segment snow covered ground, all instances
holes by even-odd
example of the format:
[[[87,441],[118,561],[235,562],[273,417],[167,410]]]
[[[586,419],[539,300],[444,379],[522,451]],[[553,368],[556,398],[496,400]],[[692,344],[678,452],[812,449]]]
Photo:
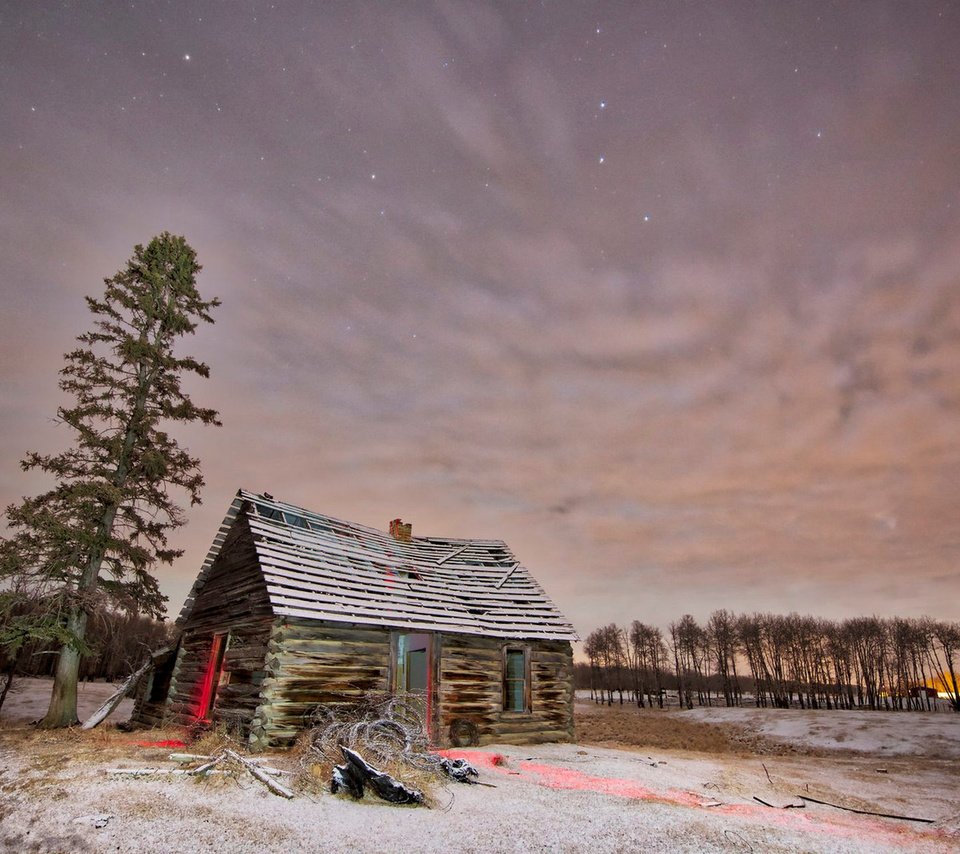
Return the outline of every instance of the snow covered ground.
[[[0,720],[0,849],[20,852],[322,852],[333,851],[432,852],[585,851],[944,852],[960,850],[960,792],[956,749],[960,716],[882,715],[822,712],[809,721],[773,709],[739,717],[719,708],[696,712],[648,712],[644,719],[648,743],[627,749],[580,743],[528,747],[498,746],[459,752],[480,766],[481,780],[495,787],[451,785],[440,796],[441,808],[394,807],[372,800],[355,802],[326,794],[286,801],[252,782],[216,781],[197,783],[179,778],[122,779],[103,773],[110,767],[165,763],[168,751],[136,744],[145,734],[123,735],[109,729],[85,734],[46,734]],[[768,727],[768,737],[840,745],[840,752],[805,755],[750,753],[713,741],[712,753],[657,747],[656,728],[672,726],[677,717],[688,727]],[[859,815],[807,801],[803,808],[775,808],[801,802],[799,795],[851,807],[930,819],[931,824]],[[853,754],[839,735],[850,729],[867,752]],[[607,715],[611,710],[578,707],[580,716]],[[927,740],[944,746],[940,756]]]
[[[685,718],[713,724],[733,724],[768,738],[789,744],[801,744],[814,749],[826,751],[853,751],[873,754],[878,757],[907,755],[960,760],[960,714],[950,711],[929,712],[847,711],[801,710],[797,709],[779,710],[748,708],[697,708],[679,713]]]
[[[14,682],[0,712],[0,722],[13,722],[32,721],[44,717],[50,700],[52,685],[52,679],[30,678],[18,678]],[[81,720],[86,720],[113,692],[116,686],[102,682],[79,682],[78,687],[78,713]],[[134,702],[130,699],[124,699],[111,716],[110,721],[122,721],[128,719],[132,711]]]

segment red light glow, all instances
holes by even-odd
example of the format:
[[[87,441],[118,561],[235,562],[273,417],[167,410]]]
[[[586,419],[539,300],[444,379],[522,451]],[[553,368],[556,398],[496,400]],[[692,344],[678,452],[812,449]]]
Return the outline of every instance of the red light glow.
[[[161,740],[159,741],[141,741],[135,742],[136,746],[148,748],[182,748],[186,747],[186,743],[179,740]]]

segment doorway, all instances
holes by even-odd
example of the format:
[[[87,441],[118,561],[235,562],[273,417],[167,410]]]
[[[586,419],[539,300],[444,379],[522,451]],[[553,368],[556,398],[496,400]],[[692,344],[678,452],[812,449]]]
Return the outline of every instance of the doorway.
[[[198,719],[202,721],[210,721],[212,717],[219,687],[229,678],[229,674],[224,672],[224,658],[228,643],[228,633],[217,633],[213,636],[211,650],[201,684]]]
[[[433,650],[432,635],[424,633],[397,633],[395,642],[394,669],[392,684],[392,692],[409,694],[413,709],[422,717],[426,732],[432,736],[433,696],[434,683]]]

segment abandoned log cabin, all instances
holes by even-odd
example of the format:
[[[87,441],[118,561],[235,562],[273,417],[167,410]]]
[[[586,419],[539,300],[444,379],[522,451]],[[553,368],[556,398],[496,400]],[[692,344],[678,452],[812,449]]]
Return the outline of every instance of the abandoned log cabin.
[[[355,703],[368,693],[407,691],[421,698],[433,743],[440,745],[558,741],[573,738],[573,628],[503,541],[413,537],[410,526],[394,519],[388,533],[314,513],[243,489],[233,501],[178,620],[180,636],[174,653],[158,660],[135,702],[133,721],[138,723],[221,721],[241,728],[253,748],[290,744],[318,707]]]

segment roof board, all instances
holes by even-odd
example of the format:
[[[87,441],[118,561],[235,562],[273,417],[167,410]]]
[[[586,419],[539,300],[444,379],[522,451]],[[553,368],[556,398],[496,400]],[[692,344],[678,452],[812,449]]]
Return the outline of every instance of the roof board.
[[[240,490],[229,508],[177,622],[184,623],[238,515],[245,508],[274,614],[281,616],[429,631],[441,631],[509,638],[578,640],[575,630],[504,542],[495,540],[413,537],[410,543],[394,539],[386,532],[309,511],[267,496]]]

